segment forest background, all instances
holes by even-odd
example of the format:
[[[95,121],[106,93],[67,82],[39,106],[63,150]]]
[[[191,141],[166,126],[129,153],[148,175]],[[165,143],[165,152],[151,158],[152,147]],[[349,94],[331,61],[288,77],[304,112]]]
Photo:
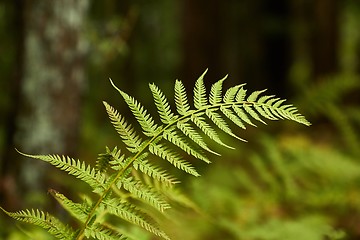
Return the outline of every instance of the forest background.
[[[314,124],[309,128],[286,122],[268,122],[268,126],[249,127],[237,134],[250,142],[234,144],[237,150],[228,151],[221,157],[215,157],[212,166],[200,166],[202,178],[181,176],[183,192],[194,201],[173,216],[174,221],[167,222],[164,227],[174,239],[244,239],[248,240],[295,239],[360,239],[360,78],[360,2],[355,0],[281,0],[277,1],[251,0],[116,1],[62,0],[57,1],[1,0],[0,8],[0,205],[11,211],[34,207],[45,208],[51,212],[61,211],[46,193],[50,187],[74,195],[80,194],[83,188],[66,175],[41,163],[20,156],[14,148],[32,154],[63,154],[93,162],[105,146],[114,147],[119,141],[107,118],[101,101],[106,100],[127,116],[129,111],[107,79],[111,77],[118,87],[137,98],[149,109],[153,109],[148,83],[155,82],[171,100],[175,79],[182,79],[189,93],[193,87],[195,80],[208,68],[205,82],[207,86],[229,73],[225,88],[246,82],[250,91],[267,88],[269,93],[289,100]],[[0,239],[26,239],[18,226],[3,214],[0,217]],[[130,228],[139,239],[152,239],[154,237]],[[33,230],[44,239],[43,232]]]

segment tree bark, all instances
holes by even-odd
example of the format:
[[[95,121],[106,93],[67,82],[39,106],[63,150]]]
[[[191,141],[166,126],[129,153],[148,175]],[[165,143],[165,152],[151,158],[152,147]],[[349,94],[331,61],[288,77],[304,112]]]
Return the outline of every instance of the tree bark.
[[[5,126],[3,153],[2,151],[0,162],[0,198],[1,206],[7,207],[12,209],[16,206],[18,206],[20,201],[17,196],[16,182],[14,178],[15,173],[19,170],[19,162],[15,159],[19,158],[14,149],[15,141],[14,137],[17,131],[16,120],[19,113],[21,96],[20,92],[23,77],[24,49],[24,0],[16,0],[12,2],[12,19],[10,23],[12,26],[14,35],[13,37],[15,41],[14,44],[15,56],[10,83],[9,84],[9,98],[11,102],[11,107],[9,107],[5,114]]]
[[[202,0],[198,1],[188,0],[184,0],[182,8],[182,39],[183,53],[182,74],[181,79],[190,86],[192,86],[195,79],[199,77],[203,73],[206,68],[209,68],[208,78],[214,81],[221,76],[212,76],[215,74],[222,74],[221,67],[221,56],[222,36],[221,34],[223,31],[221,11],[222,7],[222,1],[212,0]]]
[[[76,155],[78,138],[81,104],[81,97],[83,90],[85,78],[84,69],[87,44],[83,36],[83,32],[89,0],[66,0],[49,2],[45,0],[26,1],[25,10],[25,53],[23,61],[24,70],[21,88],[22,94],[21,114],[17,115],[17,130],[9,134],[15,146],[23,152],[37,154],[57,153],[72,156]],[[33,191],[40,188],[45,180],[45,168],[33,160],[24,161],[19,155],[5,160],[3,172],[8,172],[9,182],[18,182],[11,187],[17,186],[23,196],[29,188]],[[3,199],[8,199],[8,193],[5,189]],[[17,163],[20,158],[22,163]]]

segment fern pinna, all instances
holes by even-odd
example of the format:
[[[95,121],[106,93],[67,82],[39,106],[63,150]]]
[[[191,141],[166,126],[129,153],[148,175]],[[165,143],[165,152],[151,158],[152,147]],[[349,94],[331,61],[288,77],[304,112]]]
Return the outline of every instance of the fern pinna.
[[[157,225],[154,221],[137,202],[145,203],[162,212],[171,206],[158,188],[154,188],[154,182],[170,188],[179,181],[170,173],[151,162],[151,157],[155,156],[168,162],[177,168],[196,177],[200,175],[191,163],[182,157],[182,152],[210,164],[207,153],[220,155],[208,146],[207,142],[211,140],[220,145],[232,148],[221,140],[218,133],[221,130],[232,137],[245,141],[233,133],[228,122],[232,122],[241,128],[245,129],[247,125],[254,125],[254,120],[264,123],[263,118],[272,120],[289,119],[307,125],[311,124],[291,105],[284,105],[284,100],[270,96],[259,96],[265,91],[256,91],[248,95],[242,85],[231,87],[223,94],[222,85],[226,77],[213,84],[208,97],[204,83],[205,71],[196,81],[193,93],[194,109],[190,106],[185,88],[181,81],[175,80],[175,100],[176,112],[172,111],[170,104],[161,90],[154,84],[149,84],[161,123],[156,123],[154,119],[138,101],[116,87],[110,79],[111,83],[123,98],[135,117],[142,130],[141,134],[137,133],[131,125],[111,106],[104,101],[104,105],[111,121],[126,147],[127,151],[106,148],[106,152],[99,155],[95,167],[69,157],[54,155],[23,155],[47,162],[88,184],[98,197],[94,200],[87,196],[81,203],[74,202],[62,194],[54,190],[49,191],[65,210],[78,221],[77,230],[65,224],[55,217],[40,210],[27,210],[16,212],[3,211],[11,217],[18,220],[40,226],[59,239],[125,239],[130,238],[121,226],[115,225],[108,219],[119,218],[139,226],[152,233],[165,239],[171,239]],[[147,176],[152,182],[141,176]]]

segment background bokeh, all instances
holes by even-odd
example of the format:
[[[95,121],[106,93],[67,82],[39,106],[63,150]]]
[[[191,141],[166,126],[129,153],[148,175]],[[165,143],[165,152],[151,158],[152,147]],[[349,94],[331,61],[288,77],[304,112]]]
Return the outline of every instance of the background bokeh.
[[[171,220],[164,220],[162,226],[173,239],[308,240],[339,239],[360,239],[360,3],[356,0],[283,0],[277,1],[255,0],[186,0],[128,1],[60,0],[56,1],[0,0],[0,206],[12,211],[28,208],[40,208],[59,215],[64,214],[48,193],[48,189],[55,189],[75,198],[87,189],[72,178],[45,164],[21,156],[14,148],[26,153],[43,154],[54,153],[68,155],[92,163],[106,147],[122,146],[107,117],[101,101],[105,100],[130,119],[130,112],[108,79],[112,79],[118,87],[138,99],[155,115],[153,101],[147,84],[154,82],[172,99],[175,79],[182,80],[190,95],[196,79],[208,68],[205,83],[209,89],[212,83],[229,74],[224,84],[225,88],[244,83],[249,91],[264,89],[295,104],[312,124],[310,128],[287,121],[259,123],[257,128],[249,126],[246,131],[240,130],[236,133],[250,142],[242,143],[224,136],[224,140],[235,146],[237,150],[218,149],[223,153],[221,157],[213,156],[211,166],[195,162],[202,176],[198,179],[175,172],[182,181],[180,188],[188,197],[183,199],[184,206],[177,206],[167,214]],[[44,232],[16,223],[0,213],[0,239],[28,239],[29,234],[35,239],[47,239]],[[149,234],[130,228],[136,239],[157,239]]]

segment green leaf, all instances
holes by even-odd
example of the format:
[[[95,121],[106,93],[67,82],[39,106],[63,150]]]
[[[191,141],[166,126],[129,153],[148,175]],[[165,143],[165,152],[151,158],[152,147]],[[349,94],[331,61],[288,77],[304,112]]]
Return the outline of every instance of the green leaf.
[[[126,146],[128,146],[128,150],[133,153],[139,152],[138,151],[142,141],[141,139],[136,133],[132,126],[126,122],[125,118],[122,117],[114,108],[104,101],[103,104],[104,104],[112,124],[122,139]]]
[[[119,89],[111,82],[121,95],[129,107],[135,117],[142,128],[145,135],[150,137],[156,135],[156,131],[158,128],[150,114],[148,114],[146,109],[135,99]]]
[[[241,84],[243,85],[239,85],[229,88],[226,92],[224,96],[223,101],[226,103],[234,102],[235,101],[235,97],[240,88],[246,84]]]
[[[207,105],[206,90],[205,85],[203,79],[207,71],[207,69],[198,79],[195,84],[194,93],[194,105],[196,109],[200,109],[206,106]]]
[[[176,80],[175,85],[175,102],[177,110],[180,115],[187,115],[189,110],[190,110],[190,105],[189,105],[186,93],[185,88],[183,84],[180,80]]]
[[[169,105],[168,101],[165,96],[159,88],[154,84],[149,84],[150,88],[153,95],[154,100],[161,120],[164,124],[168,124],[175,120],[174,114],[171,111],[170,105]]]
[[[251,102],[249,103],[255,102],[260,94],[266,91],[266,88],[265,90],[257,91],[253,91],[255,92],[251,93],[247,99],[247,102]]]
[[[224,81],[227,77],[227,74],[224,78],[218,81],[212,85],[210,92],[209,101],[211,105],[215,105],[216,104],[221,103],[222,99],[222,85]]]

